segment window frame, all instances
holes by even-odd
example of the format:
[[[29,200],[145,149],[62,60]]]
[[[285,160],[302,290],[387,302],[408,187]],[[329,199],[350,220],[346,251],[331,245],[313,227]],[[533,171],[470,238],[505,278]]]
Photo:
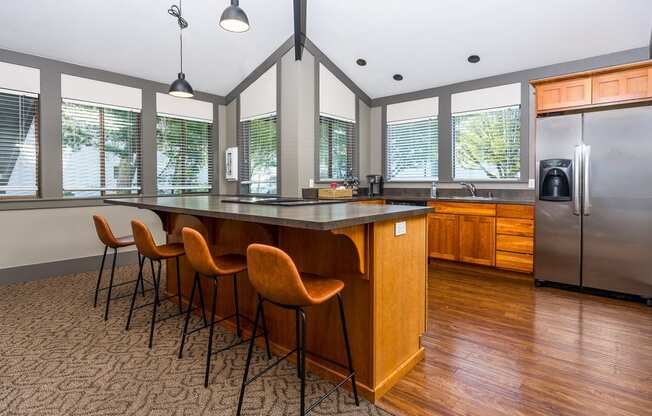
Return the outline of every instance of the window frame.
[[[154,170],[154,184],[156,188],[156,194],[159,196],[172,196],[195,195],[208,194],[213,192],[215,182],[213,160],[213,130],[215,126],[213,121],[205,120],[197,118],[186,117],[160,112],[156,112],[155,117],[156,122],[155,133],[155,144],[156,150],[155,155],[156,161]],[[182,130],[185,134],[183,140],[187,142],[187,136],[188,134],[187,121],[204,123],[208,125],[207,146],[207,187],[196,190],[189,188],[178,189],[174,188],[169,188],[170,193],[162,193],[159,184],[158,161],[159,163],[158,152],[159,154],[158,145],[158,126],[160,117],[182,121]]]
[[[476,183],[492,183],[496,184],[515,183],[527,183],[529,174],[524,166],[524,144],[527,140],[524,141],[523,121],[524,109],[524,104],[515,104],[496,107],[479,109],[456,113],[451,113],[450,118],[450,167],[451,183],[469,182]],[[509,109],[512,108],[518,108],[519,111],[518,118],[519,157],[519,169],[517,178],[470,178],[458,177],[454,174],[456,169],[455,162],[455,130],[454,117],[458,115],[485,113]],[[529,146],[525,144],[525,148],[529,153]]]
[[[118,198],[125,197],[137,197],[143,195],[143,181],[144,177],[143,172],[143,132],[142,109],[122,107],[113,105],[73,99],[65,98],[61,98],[59,102],[60,106],[61,140],[60,156],[61,168],[61,198],[65,200],[92,199]],[[106,183],[106,174],[105,170],[106,162],[106,154],[104,150],[106,139],[105,134],[99,134],[98,141],[98,150],[100,157],[100,188],[96,189],[66,189],[64,181],[64,149],[65,151],[63,128],[64,106],[66,102],[77,105],[99,108],[99,123],[98,130],[104,132],[106,128],[104,125],[104,110],[109,109],[131,112],[137,114],[137,130],[136,136],[138,144],[138,158],[136,170],[137,188],[124,188],[125,191],[132,189],[138,192],[133,193],[106,193],[120,191],[120,188],[102,189],[101,183]],[[99,195],[81,196],[66,196],[65,192],[99,192]]]
[[[329,132],[328,147],[329,147],[328,156],[328,171],[332,174],[325,178],[321,177],[321,152],[322,130],[322,118],[338,121],[351,124],[351,138],[350,143],[347,138],[347,162],[346,160],[347,170],[352,170],[352,175],[357,177],[359,174],[359,163],[355,163],[358,159],[359,139],[357,117],[358,110],[356,104],[356,120],[347,120],[325,113],[318,112],[317,117],[317,133],[315,137],[316,141],[315,145],[316,159],[316,183],[321,183],[344,182],[345,178],[332,178],[333,164],[333,143],[332,128]]]

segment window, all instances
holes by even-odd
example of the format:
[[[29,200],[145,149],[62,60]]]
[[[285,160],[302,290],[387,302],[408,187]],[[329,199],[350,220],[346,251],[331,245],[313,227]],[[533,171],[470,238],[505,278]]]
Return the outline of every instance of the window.
[[[239,173],[241,186],[241,192],[256,194],[278,194],[277,180],[278,172],[277,126],[276,113],[270,114],[240,121],[240,135],[239,139],[240,159]]]
[[[212,169],[211,146],[211,135],[212,123],[206,121],[186,119],[158,114],[157,120],[157,185],[159,193],[208,192],[211,188]]]
[[[430,181],[438,179],[438,97],[422,99],[387,105],[385,140],[385,176],[388,181]]]
[[[355,123],[351,121],[331,117],[321,114],[320,119],[319,169],[319,175],[320,179],[343,179],[350,174],[354,174],[353,160],[354,156],[355,136],[354,131]]]
[[[453,130],[453,162],[455,179],[476,180],[516,180],[520,178],[520,154],[521,142],[520,119],[520,105],[512,106],[454,114],[452,118]]]
[[[0,198],[7,197],[36,197],[38,193],[38,161],[39,123],[38,124],[39,102],[38,95],[4,90],[0,90]]]
[[[122,194],[139,194],[141,179],[140,113],[136,110],[95,104],[64,99],[62,105],[63,175],[63,183],[64,197],[89,197]]]

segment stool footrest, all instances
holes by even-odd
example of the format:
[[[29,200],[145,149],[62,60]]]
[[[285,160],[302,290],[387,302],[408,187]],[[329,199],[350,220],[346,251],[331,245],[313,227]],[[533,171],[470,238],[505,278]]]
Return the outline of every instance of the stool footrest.
[[[256,375],[249,380],[242,383],[246,386],[253,382],[268,371],[273,368],[281,362],[286,359],[292,354],[296,352],[297,352],[297,348],[294,348],[294,349],[290,351],[282,357],[278,358],[275,362],[266,367],[266,368]]]
[[[234,343],[217,351],[212,352],[213,355],[226,351],[232,348],[243,344],[248,342],[252,339],[251,338],[245,339],[244,339],[239,342]],[[258,338],[264,336],[264,332],[254,336],[253,338]]]
[[[306,411],[305,411],[304,415],[307,414],[320,404],[328,397],[337,390],[348,381],[355,375],[355,371],[351,373],[344,379],[330,390],[324,395],[317,400],[317,401],[310,405]]]
[[[162,298],[159,298],[158,302],[159,304],[162,302],[170,299],[179,297],[179,295],[173,295]],[[134,310],[153,305],[154,303],[154,301],[136,306],[133,308]],[[152,290],[154,289],[149,289],[146,291]]]

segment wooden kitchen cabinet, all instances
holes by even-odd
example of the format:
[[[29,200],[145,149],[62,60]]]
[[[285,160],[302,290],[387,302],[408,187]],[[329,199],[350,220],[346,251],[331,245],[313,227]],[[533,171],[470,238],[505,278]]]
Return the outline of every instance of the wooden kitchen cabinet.
[[[459,257],[462,262],[491,266],[495,265],[495,217],[481,216],[459,215]]]
[[[459,261],[459,218],[457,215],[445,214],[436,214],[428,214],[428,247],[429,257],[455,261]]]
[[[544,84],[536,88],[537,108],[538,111],[544,111],[556,109],[561,109],[591,104],[591,91],[592,85],[590,77],[577,78]]]
[[[638,68],[593,76],[592,97],[592,103],[603,103],[619,101],[633,100],[652,96],[652,67],[648,68]]]

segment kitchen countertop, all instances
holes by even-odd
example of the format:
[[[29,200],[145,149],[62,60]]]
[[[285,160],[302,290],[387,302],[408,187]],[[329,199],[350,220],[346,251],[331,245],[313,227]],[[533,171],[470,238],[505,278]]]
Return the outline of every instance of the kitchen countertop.
[[[357,196],[346,200],[353,202],[357,201],[374,200],[398,201],[415,202],[453,202],[476,203],[505,204],[511,204],[534,205],[535,201],[532,199],[508,198],[500,197],[486,198],[484,197],[476,198],[461,196],[442,196],[435,198],[430,197],[408,196],[388,196],[384,195],[375,197],[363,196]]]
[[[107,199],[103,202],[108,204],[130,206],[158,211],[260,223],[298,228],[320,230],[330,230],[350,226],[428,214],[432,209],[427,207],[390,205],[373,205],[338,203],[333,204],[287,207],[283,206],[258,205],[221,202],[224,199],[233,198],[233,195],[202,195],[200,196],[171,196]]]

